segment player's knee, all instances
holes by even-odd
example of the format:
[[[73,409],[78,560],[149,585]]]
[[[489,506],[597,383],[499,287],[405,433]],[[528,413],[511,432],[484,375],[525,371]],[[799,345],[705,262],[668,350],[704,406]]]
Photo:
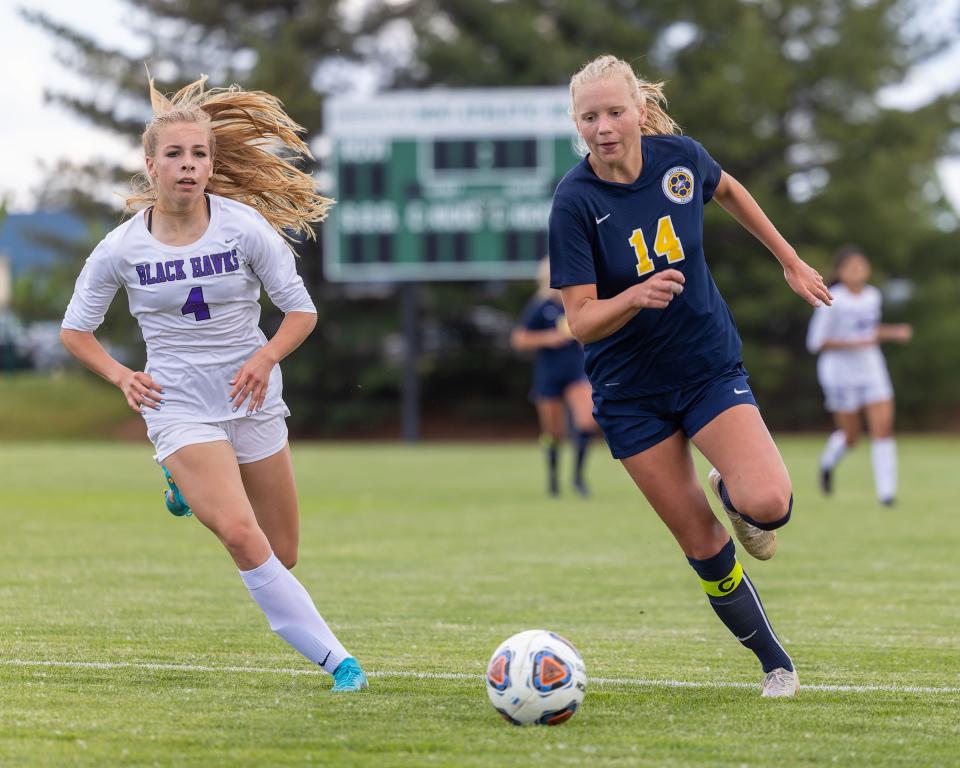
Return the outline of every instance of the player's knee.
[[[859,434],[855,433],[845,433],[845,444],[847,449],[851,449],[855,447],[859,441]]]
[[[263,537],[263,533],[255,521],[244,519],[230,522],[218,531],[218,535],[224,545],[235,559],[241,558],[246,559],[252,556],[259,550]]]
[[[790,487],[772,483],[752,489],[748,499],[742,509],[738,504],[738,509],[754,520],[766,523],[772,523],[783,519],[790,511],[792,504],[792,491]]]
[[[281,547],[275,550],[275,555],[288,570],[292,570],[298,562],[298,553],[296,545]]]

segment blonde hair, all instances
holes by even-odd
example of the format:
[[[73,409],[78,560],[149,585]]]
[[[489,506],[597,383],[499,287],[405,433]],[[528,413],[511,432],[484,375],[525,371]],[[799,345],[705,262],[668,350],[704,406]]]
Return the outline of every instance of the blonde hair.
[[[205,75],[168,98],[155,89],[153,77],[148,78],[154,117],[146,126],[142,139],[145,155],[154,157],[159,133],[166,126],[177,122],[207,126],[214,169],[205,191],[244,203],[254,208],[282,235],[292,240],[297,233],[315,239],[314,222],[322,221],[334,201],[316,193],[313,177],[293,165],[300,159],[314,157],[299,135],[306,130],[288,116],[277,98],[263,91],[244,91],[237,86],[204,90]],[[157,190],[147,174],[141,172],[131,181],[132,191],[126,202],[127,211],[138,211],[157,202]]]
[[[576,88],[587,83],[603,79],[622,77],[627,84],[631,95],[638,109],[646,107],[646,117],[641,129],[641,135],[668,135],[681,133],[680,127],[669,115],[666,110],[667,101],[663,92],[664,82],[648,82],[637,76],[630,64],[612,55],[607,54],[597,57],[585,65],[570,79],[570,100],[569,113],[576,122],[575,95]]]

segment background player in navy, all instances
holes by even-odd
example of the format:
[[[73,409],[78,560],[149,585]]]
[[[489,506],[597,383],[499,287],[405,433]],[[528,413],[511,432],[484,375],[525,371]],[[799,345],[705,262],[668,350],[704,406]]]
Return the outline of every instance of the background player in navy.
[[[690,447],[691,440],[714,466],[709,478],[743,546],[754,556],[766,560],[776,552],[775,529],[787,522],[793,505],[788,472],[757,408],[741,360],[741,344],[736,327],[706,265],[702,240],[703,207],[712,197],[776,256],[792,289],[815,307],[832,299],[820,275],[800,259],[741,184],[724,172],[697,141],[676,135],[678,128],[664,110],[661,86],[639,80],[627,62],[605,55],[588,64],[571,79],[571,113],[589,154],[563,178],[556,191],[550,218],[549,247],[553,287],[561,289],[570,330],[585,346],[586,369],[594,391],[595,415],[613,452],[672,533],[698,576],[716,613],[740,642],[756,654],[765,673],[762,694],[773,697],[794,696],[800,685],[792,662],[774,634],[755,590],[737,559],[731,538],[710,507],[696,475]]]
[[[894,412],[894,392],[880,345],[884,341],[908,342],[913,335],[910,324],[881,324],[882,295],[877,288],[868,284],[871,272],[870,262],[858,246],[846,246],[835,254],[833,280],[830,285],[835,298],[831,306],[822,306],[815,310],[808,330],[807,345],[811,353],[818,354],[817,370],[827,409],[832,415],[837,428],[829,437],[820,458],[820,483],[824,493],[831,494],[833,470],[846,451],[857,443],[861,429],[861,411],[865,417],[871,441],[871,453],[877,497],[885,505],[893,505],[897,489],[897,453],[893,434]]]
[[[533,386],[531,394],[537,410],[543,446],[546,454],[548,473],[548,492],[552,495],[559,494],[558,469],[558,451],[567,427],[566,406],[570,409],[575,431],[575,458],[573,484],[576,491],[583,496],[590,494],[583,475],[586,453],[590,440],[597,427],[592,415],[592,390],[585,374],[582,346],[570,335],[559,291],[550,288],[549,259],[541,260],[538,276],[538,290],[528,303],[511,337],[511,345],[518,351],[535,351]]]

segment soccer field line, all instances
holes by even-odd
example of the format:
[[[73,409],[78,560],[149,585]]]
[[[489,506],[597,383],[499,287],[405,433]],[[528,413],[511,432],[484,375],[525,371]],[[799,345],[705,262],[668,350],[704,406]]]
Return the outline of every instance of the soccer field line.
[[[0,659],[0,666],[90,669],[99,670],[133,669],[137,670],[212,673],[269,674],[300,676],[317,676],[327,674],[319,669],[238,666],[226,665],[221,666],[146,662],[102,662],[16,659]],[[657,679],[589,677],[589,684],[649,688],[732,689],[759,689],[758,683],[724,681],[690,681]],[[960,687],[952,686],[941,687],[890,685],[854,685],[802,684],[802,691],[812,691],[846,693],[871,693],[960,694]],[[368,673],[369,678],[385,678],[482,681],[482,674],[399,671],[373,671]]]

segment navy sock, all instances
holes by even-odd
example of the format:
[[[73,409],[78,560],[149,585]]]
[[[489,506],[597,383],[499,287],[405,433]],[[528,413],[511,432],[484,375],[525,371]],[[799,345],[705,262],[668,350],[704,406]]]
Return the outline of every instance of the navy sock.
[[[686,558],[699,577],[713,609],[724,624],[744,646],[752,650],[759,660],[765,673],[780,667],[793,671],[792,661],[780,643],[772,629],[756,591],[736,557],[733,541],[729,540],[715,556],[701,560]]]
[[[590,432],[578,430],[576,433],[576,452],[574,482],[579,485],[583,483],[583,469],[586,455],[592,435]]]
[[[556,495],[559,491],[559,486],[557,476],[559,441],[549,435],[545,434],[541,436],[541,444],[544,448],[547,461],[548,477],[548,490],[552,495]]]
[[[780,519],[770,522],[758,522],[746,514],[737,510],[730,499],[727,489],[722,479],[719,482],[719,491],[723,504],[730,510],[739,514],[741,518],[751,525],[759,529],[768,531],[775,530],[785,525],[789,522],[792,513],[793,499],[793,495],[790,496],[787,513]]]

